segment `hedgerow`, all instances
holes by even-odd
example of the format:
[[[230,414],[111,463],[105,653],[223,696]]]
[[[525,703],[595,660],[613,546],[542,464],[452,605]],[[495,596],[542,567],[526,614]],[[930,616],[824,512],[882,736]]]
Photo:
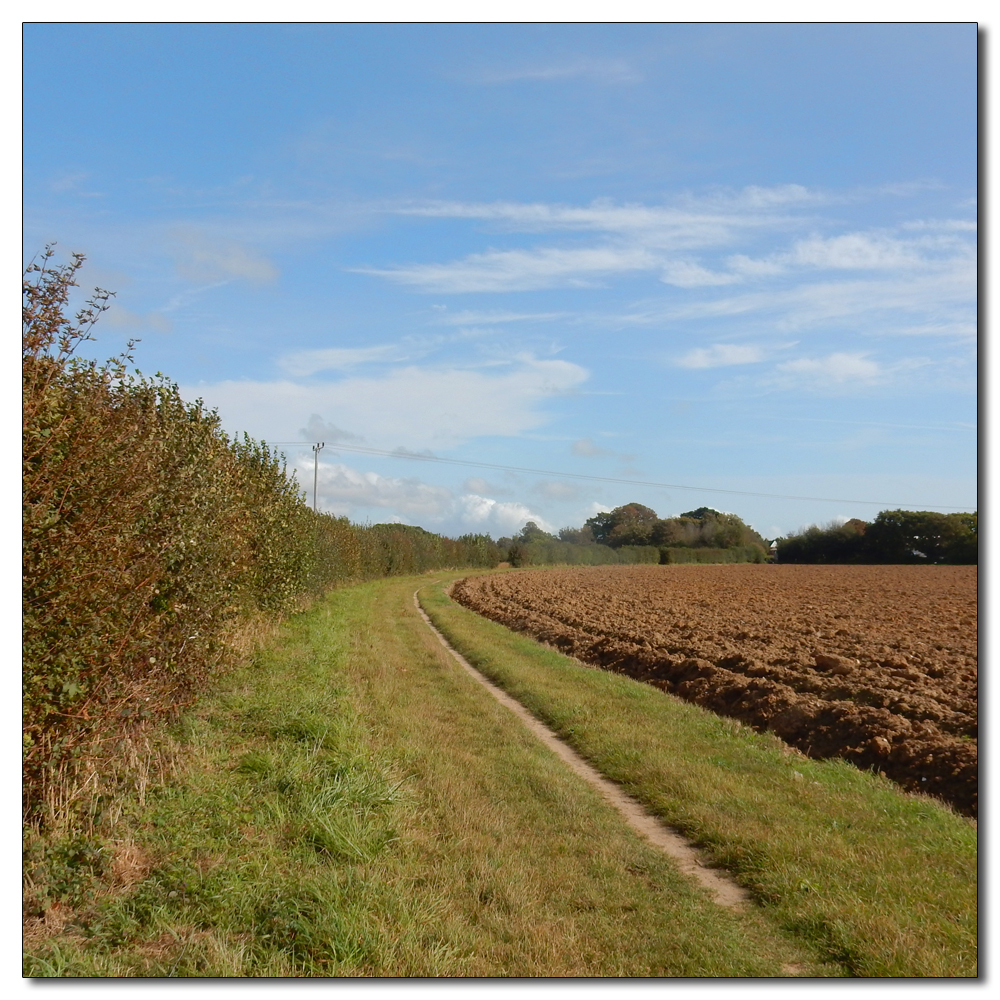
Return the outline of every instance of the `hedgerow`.
[[[762,546],[754,544],[723,548],[664,547],[659,550],[661,564],[693,564],[762,563],[767,561],[767,555]]]
[[[82,255],[58,266],[50,248],[25,271],[23,286],[23,750],[25,814],[35,824],[52,812],[55,790],[63,794],[119,760],[129,735],[191,703],[213,674],[235,661],[233,638],[246,623],[286,614],[310,596],[346,581],[445,567],[496,565],[502,554],[487,536],[447,539],[402,525],[359,526],[309,508],[279,454],[249,437],[230,440],[203,402],[185,403],[176,385],[161,376],[145,377],[131,367],[131,351],[101,364],[76,355],[111,296],[100,289],[73,320],[66,313]]]

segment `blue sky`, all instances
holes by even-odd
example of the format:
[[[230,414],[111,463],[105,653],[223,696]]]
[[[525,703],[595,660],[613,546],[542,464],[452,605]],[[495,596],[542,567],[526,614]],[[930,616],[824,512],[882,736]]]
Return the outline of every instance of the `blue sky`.
[[[49,243],[88,254],[83,281],[118,293],[90,349],[106,357],[137,336],[137,366],[169,375],[186,394],[217,407],[227,429],[275,442],[323,440],[319,506],[359,521],[403,521],[446,533],[510,534],[530,518],[553,530],[635,499],[667,516],[703,505],[737,513],[768,537],[837,518],[872,517],[885,506],[976,509],[976,30],[973,24],[881,24],[467,25],[35,24],[25,27],[25,258]],[[308,446],[288,445],[288,461],[311,491],[313,462]]]

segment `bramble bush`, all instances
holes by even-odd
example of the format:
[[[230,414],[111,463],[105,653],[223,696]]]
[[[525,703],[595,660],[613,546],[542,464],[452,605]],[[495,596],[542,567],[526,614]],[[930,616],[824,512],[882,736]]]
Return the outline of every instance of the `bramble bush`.
[[[23,430],[23,751],[25,816],[36,824],[87,777],[116,762],[129,735],[191,703],[213,673],[235,660],[233,636],[250,621],[279,617],[332,585],[379,576],[445,567],[496,565],[502,553],[486,535],[447,539],[402,525],[356,526],[346,519],[312,512],[278,454],[248,437],[230,441],[212,410],[182,401],[176,385],[159,375],[149,379],[130,367],[132,350],[102,364],[77,356],[111,295],[99,289],[73,320],[66,312],[83,256],[58,266],[51,246],[24,274],[22,328]]]

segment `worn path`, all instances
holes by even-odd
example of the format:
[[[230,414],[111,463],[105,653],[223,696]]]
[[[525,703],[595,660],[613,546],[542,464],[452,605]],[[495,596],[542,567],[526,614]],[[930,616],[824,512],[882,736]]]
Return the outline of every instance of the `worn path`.
[[[647,812],[639,803],[595,769],[522,705],[491,682],[451,646],[420,606],[418,589],[413,596],[414,604],[427,626],[454,659],[499,702],[516,715],[531,732],[577,774],[598,791],[623,817],[630,827],[655,846],[676,860],[681,870],[708,890],[720,906],[737,907],[749,903],[749,894],[740,886],[715,870],[705,867],[695,847],[678,833]]]

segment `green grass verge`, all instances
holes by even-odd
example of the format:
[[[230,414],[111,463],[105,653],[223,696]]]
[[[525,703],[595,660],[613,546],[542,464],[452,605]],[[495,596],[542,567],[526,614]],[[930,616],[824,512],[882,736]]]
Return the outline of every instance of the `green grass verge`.
[[[812,947],[817,955],[842,964],[851,975],[871,977],[968,977],[977,975],[977,834],[975,825],[932,799],[904,794],[886,780],[841,762],[807,760],[777,740],[622,676],[591,668],[477,615],[449,600],[440,585],[421,590],[421,603],[439,629],[468,660],[550,726],[605,775],[618,782],[657,815],[684,832],[749,889],[773,924]]]
[[[843,975],[843,965],[822,960],[755,908],[742,914],[719,908],[660,854],[634,835],[596,793],[574,775],[449,658],[412,608],[412,593],[428,577],[380,581],[337,591],[291,622],[250,668],[230,675],[172,729],[173,776],[123,806],[115,827],[88,837],[27,837],[28,909],[45,913],[44,924],[29,914],[24,971],[28,976],[667,976],[714,977],[778,976],[794,965],[800,974]],[[492,627],[437,598],[433,613],[466,629],[469,642],[492,641]],[[521,659],[528,673],[548,670],[536,648]],[[616,754],[636,767],[631,742],[624,741]],[[715,752],[740,741],[720,730]],[[498,643],[523,642],[498,629]],[[586,683],[569,700],[590,698]]]

